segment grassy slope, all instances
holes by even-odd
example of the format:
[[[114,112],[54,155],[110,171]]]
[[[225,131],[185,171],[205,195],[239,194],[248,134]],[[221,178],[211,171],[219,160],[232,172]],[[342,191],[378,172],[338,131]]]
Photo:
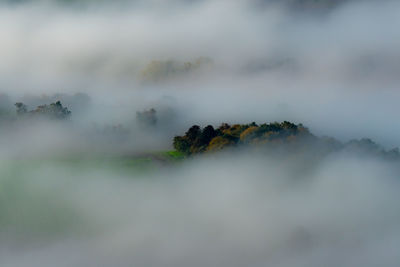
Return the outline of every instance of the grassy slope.
[[[12,176],[18,175],[19,172],[27,172],[40,169],[40,168],[53,167],[67,168],[71,171],[76,172],[95,170],[114,171],[122,171],[135,173],[139,172],[156,170],[162,167],[169,167],[185,158],[182,153],[175,151],[160,151],[129,155],[105,155],[83,156],[78,155],[65,157],[65,156],[58,157],[17,159],[9,161],[6,168],[1,171],[5,171]]]

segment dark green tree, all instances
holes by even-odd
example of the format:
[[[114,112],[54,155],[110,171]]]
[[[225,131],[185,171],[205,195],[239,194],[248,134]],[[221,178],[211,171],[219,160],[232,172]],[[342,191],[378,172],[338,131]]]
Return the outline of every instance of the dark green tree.
[[[194,125],[185,133],[185,137],[189,140],[190,143],[194,143],[195,140],[200,137],[201,133],[201,129],[200,126],[196,125]]]
[[[178,151],[185,154],[190,154],[191,143],[189,141],[186,137],[182,136],[176,136],[175,138],[174,136],[173,144],[174,148]]]
[[[16,109],[17,107],[16,113],[17,111],[17,115],[21,115],[27,113],[27,106],[24,104],[20,102],[16,102],[18,103],[15,103]]]

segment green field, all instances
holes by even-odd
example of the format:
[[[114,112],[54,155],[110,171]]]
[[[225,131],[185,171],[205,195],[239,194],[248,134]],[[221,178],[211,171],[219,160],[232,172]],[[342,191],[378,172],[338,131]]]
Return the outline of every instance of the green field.
[[[182,161],[185,157],[182,153],[175,151],[158,151],[154,152],[150,152],[130,155],[73,155],[63,156],[41,157],[31,157],[16,159],[10,159],[0,170],[2,176],[14,177],[33,171],[48,167],[53,167],[68,168],[68,169],[78,173],[82,171],[95,169],[97,170],[130,172],[134,173],[141,172],[148,172],[158,170],[164,167],[171,167]]]

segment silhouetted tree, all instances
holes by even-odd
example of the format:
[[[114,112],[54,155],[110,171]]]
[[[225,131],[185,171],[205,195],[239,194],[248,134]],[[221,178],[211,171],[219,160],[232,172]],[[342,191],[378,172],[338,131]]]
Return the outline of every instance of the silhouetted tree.
[[[36,115],[40,115],[53,119],[65,119],[69,117],[71,113],[66,107],[63,107],[60,101],[57,101],[57,102],[46,105],[39,106],[34,110],[30,111],[31,114]]]
[[[63,107],[60,101],[56,101],[58,102],[52,103],[49,105],[42,105],[33,110],[28,112],[27,110],[27,106],[24,104],[20,102],[16,103],[15,105],[17,109],[17,113],[18,115],[29,114],[33,116],[41,116],[46,117],[52,119],[65,119],[69,117],[71,113],[66,107]]]
[[[193,125],[185,134],[185,138],[186,136],[189,141],[189,142],[193,143],[201,134],[201,130],[200,126],[196,125]]]
[[[17,115],[21,115],[27,113],[27,106],[24,104],[20,102],[16,102],[18,103],[15,103],[16,109],[17,107],[16,113],[17,111]]]
[[[213,126],[209,125],[205,127],[202,132],[199,139],[202,146],[203,145],[208,145],[209,143],[213,138],[217,136],[217,132],[214,130]]]

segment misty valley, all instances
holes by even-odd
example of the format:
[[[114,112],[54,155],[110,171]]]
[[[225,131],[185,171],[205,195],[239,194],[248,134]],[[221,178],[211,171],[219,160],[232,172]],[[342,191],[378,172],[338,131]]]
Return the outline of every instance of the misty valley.
[[[400,125],[398,121],[400,72],[400,2],[392,0],[43,0],[0,0],[0,267],[202,267],[206,266],[231,267],[338,267],[396,267],[400,265]]]

